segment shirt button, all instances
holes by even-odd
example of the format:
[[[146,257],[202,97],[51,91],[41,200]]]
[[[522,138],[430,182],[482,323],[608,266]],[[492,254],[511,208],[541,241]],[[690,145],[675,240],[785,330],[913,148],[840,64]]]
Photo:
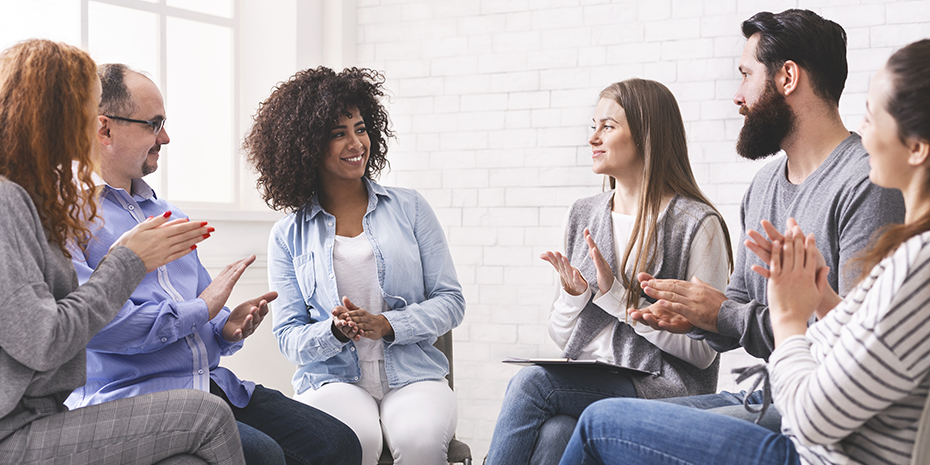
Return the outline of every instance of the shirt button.
[[[333,226],[333,223],[332,222],[328,222],[328,226]]]
[[[354,346],[352,347],[350,347],[350,351],[353,351],[353,353],[356,349]]]
[[[134,210],[134,206],[132,205],[130,205],[126,208],[131,211]]]
[[[353,378],[355,379],[353,380],[358,381],[359,379],[359,377],[357,376]]]
[[[166,337],[162,337],[164,338],[161,338],[161,342],[163,342],[163,343],[167,342],[167,338]]]
[[[198,369],[198,374],[203,375],[204,372],[201,368],[199,371]]]

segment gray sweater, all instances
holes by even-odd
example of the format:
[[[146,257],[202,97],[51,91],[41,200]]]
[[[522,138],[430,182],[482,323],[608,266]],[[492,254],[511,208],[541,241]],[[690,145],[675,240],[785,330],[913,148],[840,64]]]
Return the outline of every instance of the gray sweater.
[[[30,196],[19,186],[0,175],[0,314],[0,381],[0,441],[38,418],[67,410],[63,402],[73,389],[83,385],[86,379],[85,346],[92,336],[116,314],[146,273],[145,266],[136,254],[126,247],[116,247],[100,265],[87,283],[79,287],[73,265],[56,244],[50,243]]]
[[[760,221],[766,219],[782,231],[788,218],[794,217],[803,231],[815,235],[818,247],[830,268],[827,282],[842,296],[852,289],[860,270],[846,265],[847,261],[857,255],[869,242],[874,233],[885,224],[903,222],[905,208],[900,190],[880,188],[869,181],[868,155],[862,145],[859,135],[851,133],[812,174],[799,185],[791,184],[786,177],[787,158],[783,155],[763,167],[754,178],[742,201],[740,214],[741,234],[734,271],[726,291],[728,299],[721,307],[718,316],[718,334],[694,330],[691,336],[702,337],[719,352],[743,346],[749,354],[767,360],[775,346],[767,307],[766,280],[750,269],[752,265],[768,266],[742,244],[748,239],[746,230],[762,231]]]
[[[715,393],[719,366],[719,355],[707,369],[700,369],[663,351],[641,336],[627,324],[621,324],[617,319],[593,304],[593,296],[581,312],[563,353],[564,357],[576,359],[583,348],[604,328],[609,326],[613,328],[612,344],[615,364],[648,372],[652,375],[630,377],[640,398],[660,398]],[[687,271],[692,243],[702,221],[710,215],[723,221],[715,211],[705,204],[675,195],[657,220],[658,247],[649,253],[655,257],[654,267],[646,271],[656,277],[667,279],[689,279]],[[589,228],[596,244],[617,277],[621,275],[615,268],[617,261],[614,255],[611,209],[613,190],[576,201],[570,209],[567,233],[567,255],[570,261],[582,274],[592,289],[597,289],[596,272],[582,230]],[[631,278],[632,270],[626,269],[625,274]]]

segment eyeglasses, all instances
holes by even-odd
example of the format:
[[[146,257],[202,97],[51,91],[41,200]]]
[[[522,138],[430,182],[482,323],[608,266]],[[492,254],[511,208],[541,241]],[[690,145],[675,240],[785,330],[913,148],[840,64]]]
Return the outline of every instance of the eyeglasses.
[[[121,117],[116,116],[104,115],[105,117],[113,119],[118,120],[129,122],[139,123],[148,125],[153,131],[156,135],[160,133],[164,126],[166,122],[167,118],[156,120],[140,120]]]

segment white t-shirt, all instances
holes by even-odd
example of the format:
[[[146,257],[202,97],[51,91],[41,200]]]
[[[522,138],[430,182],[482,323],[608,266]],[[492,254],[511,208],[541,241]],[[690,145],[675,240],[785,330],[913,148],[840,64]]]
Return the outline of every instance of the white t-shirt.
[[[372,314],[377,315],[389,309],[382,295],[377,274],[377,267],[372,249],[365,232],[355,237],[349,237],[336,235],[333,250],[333,265],[337,287],[340,297],[347,296],[352,303]],[[363,338],[355,343],[360,361],[378,361],[384,359],[383,341]]]

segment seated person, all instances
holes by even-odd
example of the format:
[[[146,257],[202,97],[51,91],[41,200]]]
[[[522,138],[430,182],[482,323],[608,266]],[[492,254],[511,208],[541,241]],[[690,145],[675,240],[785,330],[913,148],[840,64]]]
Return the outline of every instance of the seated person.
[[[930,40],[925,39],[897,50],[873,78],[866,100],[866,115],[861,130],[863,144],[870,156],[869,178],[878,185],[902,190],[906,208],[905,224],[888,228],[860,258],[863,271],[855,288],[842,300],[827,283],[828,268],[824,266],[813,234],[807,236],[795,225],[772,243],[767,268],[756,268],[766,278],[775,348],[767,368],[777,406],[782,415],[782,433],[777,433],[742,420],[666,403],[614,398],[593,404],[582,415],[561,464],[660,464],[676,463],[725,465],[762,464],[926,464],[926,458],[911,460],[917,436],[930,385],[930,159]],[[815,324],[806,325],[818,307],[824,303],[833,308]]]
[[[188,387],[215,394],[227,402],[235,414],[246,458],[250,463],[296,463],[333,464],[358,463],[360,452],[356,440],[345,425],[325,413],[289,399],[275,390],[238,379],[231,371],[219,366],[220,356],[233,354],[261,322],[267,311],[267,303],[277,296],[273,291],[247,301],[230,311],[224,305],[239,277],[255,256],[228,265],[213,282],[194,252],[148,273],[116,316],[88,343],[87,384],[75,390],[65,403],[75,408],[152,392]],[[171,141],[164,126],[165,110],[161,93],[149,78],[116,63],[98,68],[103,91],[99,109],[99,130],[95,133],[102,157],[100,173],[106,184],[101,188],[103,225],[93,224],[95,236],[83,251],[75,251],[73,262],[81,282],[87,280],[115,239],[147,217],[167,210],[183,218],[178,208],[157,197],[142,177],[156,170],[161,146]]]
[[[558,462],[576,419],[588,404],[609,397],[656,398],[714,393],[717,385],[719,354],[704,342],[627,321],[627,308],[641,308],[648,304],[634,278],[640,271],[675,279],[698,278],[721,290],[725,287],[732,262],[729,238],[724,220],[699,189],[693,177],[687,151],[684,126],[676,100],[664,85],[649,80],[632,79],[607,86],[601,93],[593,118],[593,132],[588,141],[592,149],[593,172],[607,176],[612,190],[576,201],[569,211],[565,239],[566,255],[551,251],[540,256],[558,271],[562,283],[549,320],[549,334],[569,359],[601,360],[649,372],[651,376],[637,376],[578,366],[530,366],[522,369],[509,383],[487,457],[488,465],[511,465]],[[553,430],[543,443],[540,429]]]
[[[256,167],[265,200],[273,208],[292,212],[274,225],[269,242],[269,283],[280,295],[275,305],[273,329],[285,358],[299,366],[293,380],[297,400],[323,410],[348,424],[360,438],[364,465],[375,465],[386,442],[396,464],[446,464],[448,446],[456,428],[457,412],[455,396],[444,377],[448,372],[448,361],[432,343],[462,322],[466,306],[442,228],[425,198],[414,190],[384,187],[372,181],[386,165],[387,139],[393,135],[382,102],[384,77],[372,70],[351,68],[338,73],[324,67],[302,71],[277,87],[261,106],[244,144],[250,162]]]
[[[742,200],[740,212],[741,243],[745,243],[764,219],[781,226],[792,216],[802,228],[816,235],[829,271],[828,284],[842,296],[852,289],[856,270],[846,264],[864,248],[875,231],[888,224],[904,221],[903,200],[898,190],[880,188],[868,180],[868,157],[857,134],[848,131],[837,108],[847,76],[846,34],[841,26],[808,10],[788,10],[780,13],[760,12],[742,23],[742,32],[747,41],[738,65],[743,78],[734,99],[745,119],[736,147],[739,156],[754,160],[785,152],[757,172]],[[767,360],[774,348],[765,281],[751,270],[755,266],[765,266],[764,260],[753,255],[749,249],[739,247],[733,274],[725,293],[698,282],[658,279],[640,275],[645,293],[659,301],[641,312],[634,309],[630,316],[670,331],[689,331],[721,352],[742,346],[751,355]],[[757,416],[743,410],[744,393],[725,393],[673,399],[669,401],[755,420]],[[773,408],[759,422],[777,432],[780,419]],[[762,391],[756,391],[747,399],[752,403],[762,403]],[[661,314],[672,315],[671,324],[651,318]],[[817,316],[821,317],[830,307],[819,306]]]
[[[86,380],[85,346],[94,334],[114,317],[146,273],[190,252],[208,231],[202,224],[168,219],[170,215],[162,210],[122,234],[103,252],[98,269],[79,286],[67,246],[85,247],[92,231],[83,221],[97,218],[91,168],[96,164],[93,133],[97,126],[96,109],[100,99],[100,85],[91,56],[75,47],[45,40],[27,40],[0,52],[0,216],[0,297],[0,314],[4,322],[0,331],[0,370],[3,388],[0,392],[0,463],[64,463],[75,464],[124,463],[148,464],[187,463],[244,464],[244,460],[232,412],[219,398],[196,390],[174,390],[117,400],[69,412],[63,400]]]

